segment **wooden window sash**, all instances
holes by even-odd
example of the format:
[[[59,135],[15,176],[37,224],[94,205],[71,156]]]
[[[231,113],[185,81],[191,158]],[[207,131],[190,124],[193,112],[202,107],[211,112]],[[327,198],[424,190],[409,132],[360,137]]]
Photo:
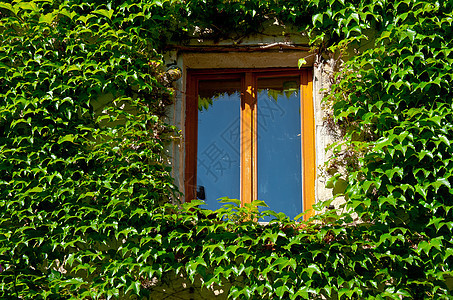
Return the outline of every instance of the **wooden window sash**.
[[[300,75],[301,126],[302,140],[302,193],[303,211],[311,210],[305,215],[306,219],[315,214],[311,207],[315,202],[316,159],[315,152],[315,130],[313,96],[312,70],[306,69],[271,68],[267,69],[227,69],[189,70],[187,78],[185,137],[185,198],[187,202],[196,198],[197,155],[198,111],[198,84],[200,80],[231,79],[241,79],[241,107],[240,120],[241,144],[240,155],[241,159],[240,168],[240,179],[241,201],[242,205],[248,203],[257,198],[257,112],[256,106],[257,98],[257,79],[261,77],[284,77]]]
[[[315,214],[312,207],[315,203],[315,199],[316,163],[315,138],[314,106],[313,99],[312,70],[307,70],[301,73],[301,85],[300,89],[301,99],[301,114],[302,152],[302,168],[303,178],[302,183],[303,211],[308,213],[304,215],[304,219],[306,220]]]
[[[241,178],[240,182],[241,190],[241,201],[242,205],[249,203],[257,197],[256,188],[256,176],[256,161],[257,157],[256,152],[256,144],[257,140],[256,127],[257,112],[256,111],[256,79],[251,72],[246,72],[245,75],[242,104],[241,111],[241,162],[240,166],[241,170]]]

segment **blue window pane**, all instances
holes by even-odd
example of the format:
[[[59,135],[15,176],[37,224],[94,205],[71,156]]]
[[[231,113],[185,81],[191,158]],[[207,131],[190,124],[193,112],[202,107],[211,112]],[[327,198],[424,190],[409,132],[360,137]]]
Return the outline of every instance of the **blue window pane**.
[[[206,206],[202,207],[214,210],[221,207],[218,198],[227,196],[227,197],[239,199],[240,195],[240,122],[239,118],[240,114],[240,92],[241,84],[240,80],[209,80],[199,82],[198,142],[197,159],[197,186],[204,186]]]
[[[265,201],[271,210],[284,213],[292,219],[302,212],[301,130],[300,100],[299,81],[298,77],[286,77],[284,78],[264,78],[258,80],[257,119],[257,132],[258,136],[257,149],[257,168],[258,172],[257,181],[258,186],[257,195],[259,200]]]

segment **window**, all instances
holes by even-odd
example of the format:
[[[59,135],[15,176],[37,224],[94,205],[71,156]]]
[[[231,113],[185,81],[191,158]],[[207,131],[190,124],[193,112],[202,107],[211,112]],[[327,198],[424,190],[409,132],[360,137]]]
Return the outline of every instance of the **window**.
[[[312,93],[312,70],[286,69],[235,69],[233,70],[188,70],[186,104],[186,140],[185,195],[187,200],[197,198],[205,198],[208,208],[213,209],[219,208],[218,197],[240,198],[242,203],[249,203],[255,199],[264,200],[272,210],[285,213],[292,218],[301,212],[311,208],[315,199],[315,172],[314,117]]]

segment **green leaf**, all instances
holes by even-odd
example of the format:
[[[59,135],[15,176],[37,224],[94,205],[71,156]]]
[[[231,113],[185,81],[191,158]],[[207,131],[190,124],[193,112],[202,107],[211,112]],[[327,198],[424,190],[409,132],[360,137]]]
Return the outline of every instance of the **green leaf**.
[[[449,179],[443,178],[440,178],[435,181],[436,182],[431,183],[435,190],[436,193],[442,185],[446,186],[449,190],[451,187],[451,186],[448,180]]]
[[[307,271],[309,275],[309,278],[312,278],[313,277],[313,273],[316,273],[321,274],[321,270],[319,268],[316,264],[311,264],[306,267],[308,268],[305,268],[305,271]]]
[[[313,25],[316,26],[322,26],[323,24],[323,13],[320,13],[313,15],[312,20]],[[320,24],[317,24],[318,23]]]
[[[287,286],[283,284],[284,285],[278,286],[275,290],[275,292],[276,296],[277,296],[281,298],[283,297],[285,292],[289,291],[288,287]]]
[[[240,207],[241,203],[241,200],[237,199],[233,199],[226,197],[222,197],[220,198],[219,199],[219,203],[233,203],[235,206]]]
[[[253,200],[251,203],[252,206],[269,207],[264,201],[260,200]]]
[[[30,193],[38,193],[43,191],[44,189],[41,187],[35,187],[27,191]]]
[[[281,257],[280,257],[276,259],[272,265],[273,269],[274,268],[277,266],[280,271],[287,266],[289,262],[288,259]]]
[[[134,295],[140,295],[141,286],[141,282],[139,281],[132,281],[126,290],[125,293],[126,294],[131,291],[135,292],[134,293]]]
[[[303,213],[299,213],[299,214],[295,216],[294,220],[297,221],[298,220],[305,215],[305,212],[301,212]]]
[[[39,12],[39,9],[36,3],[31,1],[29,2],[20,2],[16,4],[20,9],[27,10],[31,10],[35,12]]]
[[[39,23],[44,23],[51,24],[53,21],[55,17],[55,14],[53,13],[47,13],[49,14],[41,15],[39,19]]]
[[[110,9],[111,10],[100,9],[98,10],[96,10],[91,13],[96,14],[97,14],[108,18],[110,21],[113,15],[114,11]]]
[[[414,42],[415,38],[415,37],[417,34],[415,31],[411,29],[407,29],[406,34],[409,38],[411,42]]]
[[[77,13],[73,11],[74,12],[70,12],[66,9],[62,9],[57,13],[59,13],[71,19],[72,20],[77,14]]]
[[[17,15],[18,10],[18,6],[12,6],[12,5],[8,3],[0,2],[0,8],[2,8],[6,9],[10,11],[14,14]]]
[[[298,61],[298,68],[300,69],[303,65],[307,64],[306,60],[304,58],[300,58]]]
[[[73,142],[76,137],[72,134],[68,134],[70,135],[66,135],[60,138],[57,143],[60,144],[64,142],[68,142],[73,143]]]
[[[112,299],[114,297],[119,297],[119,289],[110,289],[108,290],[107,291],[107,299]]]

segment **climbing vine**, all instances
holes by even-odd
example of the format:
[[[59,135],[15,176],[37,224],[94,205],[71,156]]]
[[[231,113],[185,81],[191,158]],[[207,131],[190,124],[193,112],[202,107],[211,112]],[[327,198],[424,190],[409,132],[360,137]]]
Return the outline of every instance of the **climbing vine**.
[[[449,298],[452,263],[452,130],[453,1],[289,0],[100,1],[18,0],[0,2],[0,292],[2,298],[37,299],[100,299],[167,296],[158,283],[182,277],[200,290],[223,290],[230,298],[309,299]],[[169,42],[200,38],[218,41],[227,37],[240,44],[242,37],[258,32],[275,20],[295,27],[309,36],[319,64],[343,62],[332,68],[331,87],[325,98],[342,139],[333,147],[332,184],[340,180],[348,183],[344,192],[346,214],[331,212],[316,216],[312,221],[298,223],[281,214],[256,209],[262,202],[241,208],[235,199],[224,199],[225,207],[214,212],[197,208],[198,202],[174,205],[179,193],[173,182],[164,149],[171,140],[178,137],[177,128],[165,123],[166,107],[172,103],[172,91],[161,56]],[[254,221],[270,213],[275,219],[265,227]],[[335,174],[338,162],[345,171]]]

